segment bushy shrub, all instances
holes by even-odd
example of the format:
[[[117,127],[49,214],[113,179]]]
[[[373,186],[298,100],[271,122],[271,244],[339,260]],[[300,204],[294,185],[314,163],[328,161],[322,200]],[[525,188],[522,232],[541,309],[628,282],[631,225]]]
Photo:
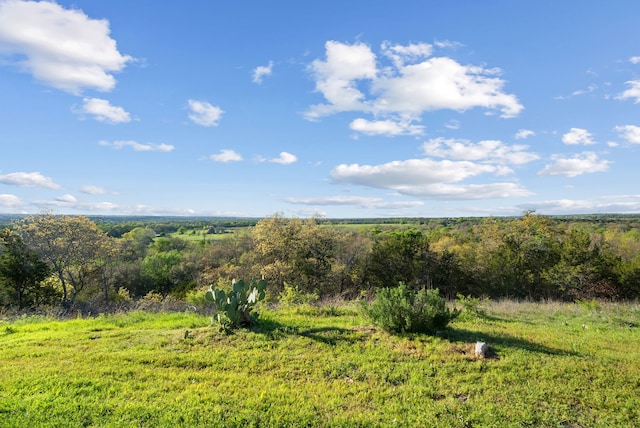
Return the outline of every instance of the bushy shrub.
[[[487,311],[482,307],[483,301],[482,299],[469,296],[465,296],[459,293],[457,295],[456,304],[460,304],[463,308],[461,312],[461,319],[469,320],[482,319],[487,317]]]
[[[370,303],[363,301],[362,308],[365,315],[376,325],[390,333],[423,333],[432,335],[446,327],[450,321],[456,318],[459,314],[459,310],[451,310],[447,307],[445,299],[440,296],[438,288],[428,290],[422,289],[417,292],[408,288],[402,281],[397,288],[383,288],[378,290],[374,301]]]
[[[319,299],[319,295],[316,293],[305,293],[300,290],[298,286],[291,286],[285,282],[284,284],[283,291],[279,293],[278,299],[280,304],[284,306],[304,305],[316,303]]]

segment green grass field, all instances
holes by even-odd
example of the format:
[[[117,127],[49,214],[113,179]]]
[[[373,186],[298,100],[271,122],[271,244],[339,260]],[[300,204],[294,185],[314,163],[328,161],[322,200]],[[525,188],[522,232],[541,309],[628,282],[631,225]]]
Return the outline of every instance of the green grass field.
[[[255,328],[226,334],[211,326],[208,317],[192,313],[132,313],[62,321],[39,317],[0,322],[0,427],[160,427],[223,426],[227,427],[292,426],[523,427],[633,427],[640,421],[640,304],[543,304],[500,302],[486,304],[486,317],[459,319],[437,337],[418,335],[392,336],[373,327],[351,306],[305,307],[261,311],[261,322]],[[476,340],[489,344],[488,358],[478,358],[472,353]]]

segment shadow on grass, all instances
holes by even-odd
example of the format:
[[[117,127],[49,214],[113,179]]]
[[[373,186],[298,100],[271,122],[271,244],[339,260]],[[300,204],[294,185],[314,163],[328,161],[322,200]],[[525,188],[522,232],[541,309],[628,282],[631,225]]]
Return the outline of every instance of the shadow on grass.
[[[250,328],[252,332],[263,335],[270,340],[277,340],[292,336],[305,337],[330,346],[335,346],[341,343],[356,343],[366,339],[367,333],[362,331],[339,327],[328,326],[313,328],[284,324],[271,318],[259,318],[255,324]],[[519,349],[531,352],[549,355],[581,357],[583,355],[574,351],[549,347],[539,343],[506,334],[494,334],[457,328],[450,326],[440,333],[439,337],[453,343],[461,343],[468,344],[480,341],[486,343],[489,348],[488,357],[498,358],[497,349],[502,348]]]
[[[552,348],[544,345],[520,338],[504,334],[492,334],[449,327],[439,336],[454,343],[464,343],[485,342],[491,351],[494,357],[498,356],[495,351],[496,347],[520,349],[532,352],[549,355],[582,357],[582,354],[570,350]]]
[[[335,346],[340,342],[346,342],[353,343],[359,340],[354,335],[355,331],[339,327],[329,327],[307,328],[291,325],[287,325],[272,319],[264,319],[260,318],[250,329],[254,333],[262,334],[269,339],[276,340],[289,336],[299,336],[308,338],[331,346]]]

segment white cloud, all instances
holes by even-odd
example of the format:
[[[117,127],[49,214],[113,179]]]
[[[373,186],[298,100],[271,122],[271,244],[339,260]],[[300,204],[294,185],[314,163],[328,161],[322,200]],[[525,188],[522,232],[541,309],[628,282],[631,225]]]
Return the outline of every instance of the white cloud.
[[[107,100],[95,98],[84,98],[82,108],[80,112],[93,115],[98,121],[116,124],[119,123],[126,123],[131,121],[130,114],[121,107],[113,106]]]
[[[252,80],[254,83],[261,84],[265,76],[269,76],[272,74],[273,66],[273,61],[269,61],[268,65],[266,66],[259,66],[255,68],[253,72],[253,76]]]
[[[56,201],[61,202],[67,204],[74,204],[78,201],[77,200],[73,195],[69,194],[64,194],[66,195],[62,195],[55,198]]]
[[[259,162],[265,162],[276,163],[284,165],[291,164],[297,162],[297,156],[287,152],[281,152],[277,158],[270,158],[258,157],[257,160]]]
[[[597,154],[592,152],[585,152],[568,158],[557,155],[552,156],[553,163],[546,165],[543,170],[539,171],[536,175],[543,176],[556,176],[575,177],[587,173],[603,172],[608,170],[612,162],[605,160],[599,160]]]
[[[118,193],[112,192],[104,188],[92,185],[86,185],[79,188],[80,192],[87,194],[94,195],[112,194],[116,194]]]
[[[112,147],[115,149],[121,149],[127,147],[131,147],[134,151],[141,152],[150,152],[154,151],[163,152],[168,152],[173,151],[175,147],[171,145],[165,144],[145,143],[145,144],[134,141],[128,140],[123,141],[115,141],[112,143],[105,141],[100,141],[99,145],[110,147]]]
[[[472,161],[483,161],[491,163],[506,164],[524,164],[539,159],[539,155],[525,151],[529,147],[525,145],[515,145],[509,146],[497,140],[485,140],[475,143],[462,139],[451,139],[438,138],[429,140],[423,144],[422,148],[426,155],[457,160]]]
[[[500,110],[504,118],[517,116],[523,108],[515,96],[501,92],[504,81],[494,76],[498,74],[498,70],[472,66],[464,66],[448,57],[435,57],[418,64],[406,65],[395,75],[383,76],[372,83],[372,92],[378,96],[374,103],[374,111],[385,112],[400,112],[417,115],[427,111],[446,109],[461,111],[476,107]]]
[[[316,59],[310,64],[309,69],[316,81],[316,91],[321,92],[329,104],[312,105],[305,115],[308,119],[313,120],[324,116],[343,111],[357,111],[368,110],[363,102],[365,96],[357,87],[357,81],[365,79],[374,79],[378,71],[376,67],[376,57],[366,44],[359,43],[348,45],[333,41],[327,41],[325,45],[326,55],[326,61]]]
[[[9,194],[0,194],[0,207],[4,207],[13,208],[21,207],[25,205],[17,196]]]
[[[517,206],[523,210],[535,209],[537,211],[553,214],[570,213],[568,214],[587,213],[636,213],[640,212],[640,195],[621,195],[619,196],[605,196],[601,198],[592,200],[573,200],[567,199],[549,200],[528,203]]]
[[[633,56],[629,58],[629,61],[634,64],[636,64],[640,63],[640,56]]]
[[[592,84],[587,87],[587,89],[581,89],[574,91],[571,95],[572,97],[586,94],[591,93],[598,89],[597,85]],[[565,99],[570,97],[564,97],[564,99]]]
[[[434,44],[436,47],[441,48],[453,49],[454,50],[460,48],[464,46],[464,44],[456,41],[443,40],[445,41],[435,41]]]
[[[364,43],[346,44],[329,40],[325,45],[326,55],[324,60],[316,59],[310,64],[309,69],[316,82],[316,90],[324,96],[326,103],[313,105],[305,112],[305,117],[312,121],[328,115],[349,111],[355,111],[375,114],[377,122],[384,123],[384,116],[398,116],[409,122],[420,120],[422,113],[443,109],[462,111],[476,107],[500,111],[503,117],[513,117],[520,113],[523,107],[514,95],[503,92],[504,81],[498,77],[500,70],[461,64],[448,57],[430,57],[433,46],[423,43],[404,45],[393,45],[388,42],[382,44],[382,57],[390,59],[391,65],[378,67],[379,57]],[[366,132],[371,128],[365,127]]]
[[[625,82],[625,83],[631,87],[616,97],[616,99],[633,99],[636,104],[640,103],[640,80],[634,80]]]
[[[55,190],[61,187],[57,184],[49,177],[45,177],[39,172],[34,172],[30,173],[24,172],[17,172],[4,175],[0,175],[0,183],[19,186],[22,187],[42,187]]]
[[[94,212],[112,212],[122,208],[116,204],[109,202],[96,202],[94,203],[86,203],[80,204],[77,208]]]
[[[243,160],[242,156],[233,150],[227,149],[222,149],[219,154],[209,156],[209,159],[216,162],[223,162],[223,163],[235,161],[241,161]]]
[[[342,164],[331,170],[331,176],[334,182],[360,185],[382,189],[391,189],[405,195],[429,197],[437,199],[479,199],[530,195],[528,191],[513,183],[467,184],[455,184],[465,179],[487,173],[499,175],[505,170],[498,166],[462,161],[455,162],[447,160],[437,161],[427,158],[423,159],[411,159],[404,161],[395,161],[379,165]]]
[[[616,126],[615,129],[619,134],[621,138],[625,139],[628,142],[634,144],[640,144],[640,127],[632,125],[626,125],[624,126]]]
[[[121,71],[132,58],[119,52],[115,41],[110,36],[109,21],[92,19],[78,9],[65,9],[54,2],[44,1],[38,2],[14,0],[0,1],[0,55],[5,54],[5,61],[15,65],[22,71],[32,74],[36,79],[50,86],[78,95],[85,89],[96,89],[102,91],[108,91],[114,88],[116,83],[113,73]]]
[[[461,128],[461,124],[460,121],[456,120],[451,120],[444,124],[445,127],[449,129],[456,130]]]
[[[569,132],[563,135],[562,140],[565,144],[571,145],[575,145],[579,144],[588,145],[596,144],[596,142],[592,139],[592,135],[587,130],[579,128],[571,128]]]
[[[204,101],[190,100],[188,102],[191,112],[188,117],[196,124],[204,126],[217,126],[224,112],[219,106],[214,106],[208,102]]]
[[[525,129],[521,129],[515,134],[515,138],[518,139],[525,139],[527,138],[535,135],[535,132],[531,130]]]
[[[405,46],[401,45],[391,45],[390,42],[386,41],[382,43],[381,47],[383,54],[389,58],[397,69],[401,68],[408,62],[415,62],[421,59],[429,58],[433,51],[433,46],[426,43],[410,44]]]
[[[31,205],[42,208],[63,208],[66,210],[74,210],[82,212],[84,211],[99,212],[112,212],[118,210],[122,210],[126,207],[122,207],[110,202],[98,202],[90,203],[80,202],[72,195],[67,194],[57,197],[53,200],[40,200],[32,201]]]
[[[395,136],[404,135],[420,135],[424,133],[424,126],[412,125],[408,121],[401,122],[390,120],[383,120],[371,121],[361,118],[353,120],[350,124],[350,129],[370,136],[377,135]]]
[[[321,206],[356,206],[364,208],[390,208],[394,209],[403,208],[410,208],[424,205],[423,201],[386,201],[382,198],[354,196],[348,196],[338,195],[340,196],[335,196],[312,198],[300,198],[290,197],[285,199],[285,201],[294,204]]]

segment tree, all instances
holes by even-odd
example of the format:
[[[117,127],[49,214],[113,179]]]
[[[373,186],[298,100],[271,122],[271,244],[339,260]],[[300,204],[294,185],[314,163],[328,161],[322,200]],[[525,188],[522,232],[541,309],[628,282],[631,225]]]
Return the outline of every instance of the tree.
[[[91,282],[96,280],[109,238],[91,220],[84,216],[56,216],[52,214],[43,214],[25,218],[18,225],[17,229],[22,236],[27,246],[33,250],[50,265],[59,280],[63,295],[62,300],[63,306],[69,308],[73,306],[79,293]]]
[[[148,227],[137,227],[123,234],[121,238],[118,241],[121,257],[122,260],[131,261],[144,258],[146,254],[148,246],[153,243],[157,233],[152,229]]]
[[[40,283],[46,279],[50,273],[49,267],[45,262],[41,260],[37,253],[29,249],[18,234],[8,229],[4,229],[0,234],[0,248],[2,249],[0,253],[0,282],[7,285],[15,293],[15,297],[18,309],[22,309],[26,295],[33,294],[34,301],[37,296]]]
[[[179,268],[183,258],[181,253],[177,250],[171,250],[164,252],[154,252],[143,259],[141,267],[143,276],[148,279],[149,289],[145,291],[157,291],[165,296],[172,292],[183,280],[184,275]]]
[[[319,225],[315,219],[302,220],[295,218],[289,219],[277,215],[259,221],[252,231],[252,236],[255,240],[254,259],[261,269],[256,276],[263,276],[274,286],[270,288],[275,292],[281,291],[285,284],[299,286],[301,291],[322,293],[323,289],[332,281],[332,267],[337,251],[337,240],[335,230]]]
[[[373,246],[369,263],[368,276],[370,284],[376,287],[395,287],[401,282],[414,289],[427,288],[433,288],[433,274],[436,258],[435,253],[429,249],[429,239],[420,231],[412,229],[410,230],[401,230],[380,234]]]
[[[363,233],[355,232],[343,232],[337,234],[337,247],[332,265],[332,271],[335,283],[335,287],[331,291],[340,295],[344,296],[357,297],[364,284],[366,268],[366,263],[368,259],[371,246],[371,239]]]

